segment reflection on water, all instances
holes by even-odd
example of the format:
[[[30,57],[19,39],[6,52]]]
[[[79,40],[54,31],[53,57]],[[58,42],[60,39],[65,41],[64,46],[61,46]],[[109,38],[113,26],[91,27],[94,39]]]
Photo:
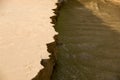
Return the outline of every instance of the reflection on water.
[[[120,35],[117,31],[113,30],[111,30],[110,26],[103,25],[104,21],[94,15],[93,14],[90,10],[87,9],[81,4],[76,0],[69,0],[62,8],[60,12],[60,16],[59,16],[57,24],[55,28],[59,33],[59,42],[63,44],[57,47],[58,51],[57,55],[58,61],[57,59],[57,64],[55,67],[54,74],[53,72],[52,80],[120,80],[120,53],[119,55],[120,51]],[[120,27],[120,26],[118,26],[116,27]]]

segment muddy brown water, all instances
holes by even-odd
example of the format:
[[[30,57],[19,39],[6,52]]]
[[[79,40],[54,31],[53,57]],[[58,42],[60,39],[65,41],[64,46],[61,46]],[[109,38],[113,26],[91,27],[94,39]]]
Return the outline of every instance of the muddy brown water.
[[[52,78],[52,80],[120,80],[120,35],[119,31],[115,30],[112,29],[109,25],[105,25],[103,20],[98,17],[94,15],[92,11],[84,7],[81,3],[76,0],[69,0],[68,2],[64,4],[60,11],[60,13],[57,24],[55,27],[56,31],[60,32],[58,37],[60,45],[57,46],[58,53],[57,54],[57,64],[56,64]],[[119,21],[111,19],[109,22],[111,23],[114,22],[120,23]],[[114,25],[118,28],[116,29],[119,29],[120,25]],[[119,17],[120,19],[120,16],[118,16]]]

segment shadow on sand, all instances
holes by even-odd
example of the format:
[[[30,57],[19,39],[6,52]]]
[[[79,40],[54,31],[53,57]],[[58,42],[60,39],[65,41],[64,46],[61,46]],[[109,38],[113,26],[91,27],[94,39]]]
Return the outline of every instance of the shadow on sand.
[[[93,12],[86,8],[81,4],[81,3],[76,0],[69,0],[62,8],[60,11],[60,14],[58,19],[57,24],[55,27],[56,31],[60,33],[59,34],[58,39],[60,43],[63,43],[61,45],[57,46],[58,53],[57,54],[57,64],[55,67],[54,72],[52,78],[52,80],[120,80],[120,33],[116,31],[111,29],[110,26],[104,25],[105,22],[103,21],[92,13]]]

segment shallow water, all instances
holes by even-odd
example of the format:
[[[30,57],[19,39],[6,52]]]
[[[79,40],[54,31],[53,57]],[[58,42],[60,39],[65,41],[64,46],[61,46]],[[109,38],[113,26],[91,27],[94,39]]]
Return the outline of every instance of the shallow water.
[[[60,11],[60,16],[59,16],[57,24],[55,28],[59,33],[59,35],[58,37],[60,45],[57,46],[58,53],[57,54],[57,63],[55,67],[54,74],[53,72],[52,80],[120,80],[120,68],[119,70],[120,64],[120,42],[119,44],[120,37],[120,33],[116,30],[119,30],[120,25],[115,25],[113,26],[117,28],[115,30],[111,27],[114,27],[110,25],[106,22],[100,18],[98,16],[94,15],[93,11],[90,10],[86,8],[86,7],[76,0],[71,0],[64,4]],[[120,22],[114,19],[110,19],[108,23],[112,23],[116,22],[116,23],[120,24]]]

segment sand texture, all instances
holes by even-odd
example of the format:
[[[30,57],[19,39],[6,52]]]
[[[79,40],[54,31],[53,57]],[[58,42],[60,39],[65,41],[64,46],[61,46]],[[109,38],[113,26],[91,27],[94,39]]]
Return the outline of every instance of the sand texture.
[[[117,5],[111,2],[102,2],[108,0],[68,0],[68,2],[64,3],[60,10],[59,11],[59,16],[57,20],[57,24],[56,24],[55,28],[59,33],[58,37],[58,41],[59,45],[57,45],[57,64],[54,70],[53,77],[52,75],[52,80],[120,80],[120,6]]]
[[[56,4],[57,0],[2,0],[0,4],[0,80],[30,80],[34,77],[36,76],[39,71],[39,70],[43,68],[40,64],[41,59],[49,58],[48,55],[46,43],[50,43],[54,41],[53,36],[58,33],[54,32],[53,24],[50,23],[51,21],[50,17],[54,15],[52,9],[56,8],[55,2]]]

